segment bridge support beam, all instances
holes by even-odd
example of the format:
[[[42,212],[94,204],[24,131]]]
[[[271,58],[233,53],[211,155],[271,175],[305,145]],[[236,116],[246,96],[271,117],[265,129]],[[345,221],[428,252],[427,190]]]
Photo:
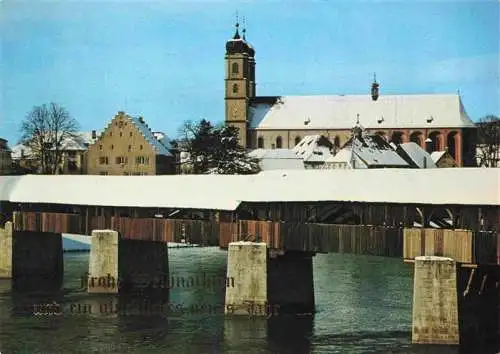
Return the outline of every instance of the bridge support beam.
[[[420,256],[415,258],[413,306],[412,342],[416,344],[435,344],[458,345],[460,341],[458,313],[457,286],[457,273],[456,264],[454,260],[450,258],[433,256]]]
[[[91,250],[87,283],[87,289],[89,293],[118,293],[130,295],[160,294],[164,296],[168,296],[169,285],[168,250],[167,243],[142,240],[131,240],[121,238],[118,232],[113,230],[93,230],[92,235]]]
[[[241,241],[229,243],[228,252],[227,279],[234,279],[234,286],[226,287],[225,308],[225,314],[230,315],[261,316],[270,316],[285,312],[300,313],[314,313],[314,296],[312,254],[305,252],[283,252],[277,254],[267,248],[267,244]]]
[[[12,248],[13,226],[12,222],[6,222],[3,228],[0,226],[0,278],[12,278]]]

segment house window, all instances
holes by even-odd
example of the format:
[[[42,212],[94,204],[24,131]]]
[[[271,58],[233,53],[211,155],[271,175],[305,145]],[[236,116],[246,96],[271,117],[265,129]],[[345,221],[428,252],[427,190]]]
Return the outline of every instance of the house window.
[[[99,162],[101,165],[104,164],[108,164],[108,157],[106,156],[103,156],[99,157]]]
[[[122,132],[120,132],[120,137],[122,137]]]
[[[276,148],[282,148],[282,137],[280,136],[279,135],[276,139]]]
[[[143,148],[143,145],[140,145],[140,150],[144,149]]]
[[[129,136],[132,137],[133,135],[132,131],[131,133],[130,131]]]
[[[130,153],[131,149],[131,145],[128,145],[128,150]]]
[[[114,149],[114,145],[112,143],[111,148],[112,151]]]
[[[139,164],[144,164],[146,159],[145,158],[144,156],[137,156],[136,158],[136,162],[134,163]]]
[[[119,156],[120,157],[116,157],[116,164],[126,164],[127,162],[127,157]]]
[[[233,93],[237,93],[238,91],[238,86],[235,82],[235,85],[234,83],[232,89]]]
[[[232,66],[232,73],[234,74],[238,74],[239,72],[239,68],[237,63],[233,63]]]
[[[264,139],[263,137],[259,137],[258,140],[258,148],[263,148],[264,146]]]
[[[102,144],[99,145],[99,150],[102,150],[103,148]]]

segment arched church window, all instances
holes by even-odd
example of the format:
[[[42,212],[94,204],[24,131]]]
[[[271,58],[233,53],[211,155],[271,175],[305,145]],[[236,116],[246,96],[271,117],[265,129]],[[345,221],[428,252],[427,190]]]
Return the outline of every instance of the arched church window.
[[[233,93],[237,93],[238,91],[238,85],[237,84],[233,84],[233,88],[231,89],[233,89]]]
[[[233,63],[232,66],[232,73],[234,74],[238,74],[239,72],[239,68],[238,63]]]
[[[258,148],[263,148],[264,146],[264,139],[263,137],[259,137],[258,140]]]
[[[276,148],[282,148],[282,137],[280,136],[279,135],[276,139]]]

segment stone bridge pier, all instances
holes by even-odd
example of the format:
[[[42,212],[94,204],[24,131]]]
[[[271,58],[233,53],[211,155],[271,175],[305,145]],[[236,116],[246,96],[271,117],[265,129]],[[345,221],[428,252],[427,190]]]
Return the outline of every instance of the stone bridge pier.
[[[226,287],[225,304],[225,314],[230,315],[257,316],[271,316],[284,313],[305,313],[310,314],[314,313],[315,304],[313,278],[313,253],[300,251],[276,251],[268,248],[267,243],[260,243],[239,241],[230,243],[228,248],[227,279],[234,279],[234,287]]]
[[[3,227],[0,227],[0,278],[8,278],[12,279],[13,289],[20,290],[50,290],[59,289],[62,284],[64,267],[63,264],[63,258],[62,237],[60,233],[43,232],[35,231],[19,231],[15,230],[12,222],[8,221]]]
[[[420,256],[415,258],[412,327],[412,342],[416,344],[435,344],[469,346],[475,347],[477,342],[483,345],[499,345],[497,341],[500,336],[500,309],[499,268],[495,266],[485,266],[463,267],[452,258],[436,256]]]
[[[169,282],[168,249],[166,242],[160,242],[141,240],[123,239],[118,232],[113,230],[93,230],[92,234],[90,260],[86,283],[88,293],[105,294],[123,294],[142,297],[147,296],[161,295],[164,300],[168,300]]]

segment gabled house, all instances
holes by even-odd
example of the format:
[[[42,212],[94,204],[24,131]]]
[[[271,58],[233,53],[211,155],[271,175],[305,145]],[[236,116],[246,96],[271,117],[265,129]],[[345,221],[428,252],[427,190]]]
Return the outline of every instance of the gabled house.
[[[325,161],[332,157],[332,153],[334,146],[329,139],[322,135],[310,135],[304,137],[292,150],[296,156],[301,158],[303,161],[305,169],[317,169],[322,168],[325,163]]]
[[[0,175],[6,175],[11,173],[12,171],[12,166],[11,149],[8,147],[7,140],[0,138]]]
[[[290,149],[255,149],[249,153],[249,156],[255,158],[259,160],[259,164],[261,171],[273,170],[280,169],[304,169],[303,159],[295,154],[295,152]]]
[[[405,143],[396,146],[396,152],[409,164],[411,168],[435,168],[437,167],[432,159],[430,154],[423,149],[417,144],[413,142]]]
[[[112,175],[152,175],[175,174],[175,159],[169,148],[170,146],[168,138],[164,133],[152,131],[141,117],[133,117],[123,112],[118,112],[100,135],[95,143],[91,145],[86,153],[86,164],[87,174]]]
[[[77,132],[67,137],[62,139],[59,148],[61,158],[57,169],[56,174],[85,174],[85,168],[84,154],[90,145],[96,141],[97,132]],[[12,158],[17,171],[20,173],[37,173],[41,172],[39,157],[34,154],[30,146],[23,144],[18,144],[12,147]],[[55,151],[55,146],[49,150]]]
[[[348,169],[371,168],[410,168],[409,163],[403,159],[389,143],[381,136],[377,134],[367,134],[358,123],[353,129],[351,138],[347,141],[339,152],[334,156],[328,159],[325,163],[324,169]]]
[[[456,162],[447,150],[443,150],[445,151],[436,151],[431,153],[431,157],[433,161],[438,168],[444,168],[457,167],[457,163]]]

